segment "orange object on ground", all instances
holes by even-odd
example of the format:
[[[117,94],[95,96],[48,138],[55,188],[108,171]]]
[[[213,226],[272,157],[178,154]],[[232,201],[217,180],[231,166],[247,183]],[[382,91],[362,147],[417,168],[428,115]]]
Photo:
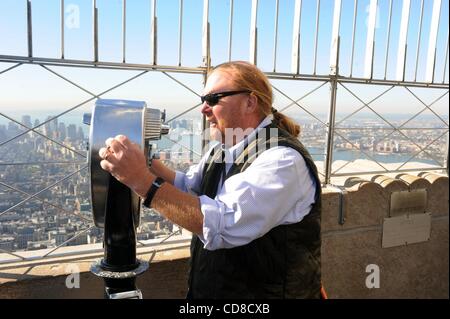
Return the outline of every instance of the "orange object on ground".
[[[325,290],[323,286],[321,286],[320,292],[321,296],[321,299],[328,299],[328,297]]]

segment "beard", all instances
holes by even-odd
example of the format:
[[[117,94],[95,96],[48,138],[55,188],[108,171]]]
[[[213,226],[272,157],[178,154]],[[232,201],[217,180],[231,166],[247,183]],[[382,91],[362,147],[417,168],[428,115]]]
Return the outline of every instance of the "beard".
[[[224,139],[224,135],[219,127],[220,126],[216,123],[210,123],[203,133],[203,137],[206,142],[207,140],[207,143],[214,141],[221,143],[223,143]]]
[[[224,140],[224,134],[221,130],[217,125],[218,124],[213,124],[209,129],[209,136],[210,140],[217,141],[222,143]]]
[[[239,127],[236,123],[232,122],[222,121],[218,121],[220,122],[210,124],[209,131],[209,136],[210,140],[219,142],[223,144],[227,147],[230,147],[234,145],[238,142],[242,140],[249,132]],[[254,129],[249,128],[250,132]]]

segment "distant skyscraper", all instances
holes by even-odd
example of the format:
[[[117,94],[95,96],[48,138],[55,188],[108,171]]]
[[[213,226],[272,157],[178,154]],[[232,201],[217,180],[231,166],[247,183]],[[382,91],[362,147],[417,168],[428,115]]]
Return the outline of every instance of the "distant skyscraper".
[[[50,124],[52,131],[57,131],[58,129],[58,118],[53,119],[50,123]]]
[[[66,132],[66,128],[65,123],[61,122],[58,127],[59,137],[62,141],[63,140],[65,139],[67,135]]]
[[[76,140],[77,136],[77,129],[75,124],[69,124],[67,128],[67,137],[72,140]]]
[[[28,127],[30,128],[32,127],[31,116],[27,115],[23,115],[22,118],[22,124],[23,124]]]
[[[52,131],[51,120],[49,123],[48,121],[51,117],[52,116],[48,116],[46,120],[46,123],[44,125],[44,134],[47,136],[52,136]]]
[[[13,122],[9,122],[8,125],[8,134],[11,136],[18,135],[16,134],[20,133],[20,131],[19,126],[15,123]]]
[[[54,118],[56,119],[53,119],[50,123],[52,131],[52,137],[57,139],[59,138],[58,123],[58,118]]]
[[[31,128],[32,127],[31,116],[27,115],[23,115],[22,118],[22,124],[29,128]],[[33,136],[33,132],[31,130],[29,133],[28,131],[28,136],[31,137]]]

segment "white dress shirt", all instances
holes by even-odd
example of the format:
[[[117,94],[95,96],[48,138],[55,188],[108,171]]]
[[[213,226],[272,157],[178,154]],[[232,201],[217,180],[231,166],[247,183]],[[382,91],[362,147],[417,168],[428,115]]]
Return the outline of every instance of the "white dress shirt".
[[[217,194],[214,199],[204,195],[199,196],[201,208],[203,215],[203,234],[199,235],[205,249],[212,250],[235,247],[244,245],[264,235],[273,228],[279,225],[296,223],[302,220],[310,211],[315,198],[315,182],[307,167],[303,157],[295,150],[289,147],[281,146],[275,146],[261,153],[244,172],[236,174],[226,179],[224,183],[219,183]],[[191,166],[187,173],[177,171],[174,184],[178,189],[198,195],[200,188],[204,166],[211,152],[207,152],[197,165]],[[226,158],[239,156],[236,151],[243,150],[244,140],[225,150]],[[250,142],[258,130],[272,123],[273,116],[269,114],[247,138]],[[227,173],[232,165],[231,161],[227,161],[226,167]]]

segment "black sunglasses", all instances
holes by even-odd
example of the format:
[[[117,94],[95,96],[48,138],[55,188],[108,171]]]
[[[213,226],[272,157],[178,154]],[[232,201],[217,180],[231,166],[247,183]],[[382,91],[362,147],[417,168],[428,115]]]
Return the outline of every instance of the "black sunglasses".
[[[251,91],[245,90],[242,90],[238,91],[231,91],[225,92],[211,93],[204,96],[200,96],[202,104],[206,101],[209,106],[211,107],[217,105],[220,99],[224,97],[243,93],[251,93]]]

